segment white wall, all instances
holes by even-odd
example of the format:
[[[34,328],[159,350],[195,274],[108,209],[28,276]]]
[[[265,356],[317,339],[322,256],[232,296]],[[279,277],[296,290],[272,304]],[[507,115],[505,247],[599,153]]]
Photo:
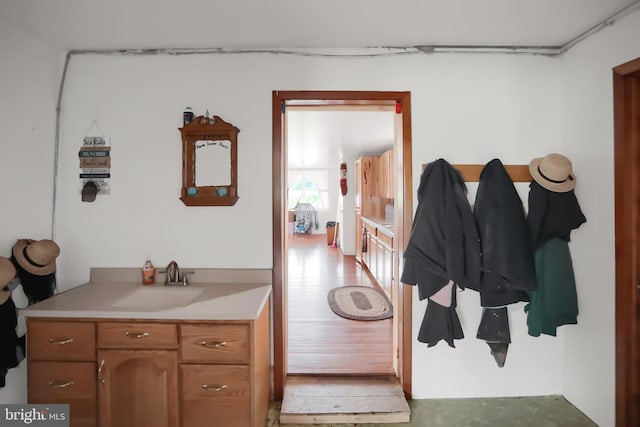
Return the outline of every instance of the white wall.
[[[0,27],[0,128],[2,132],[0,146],[0,192],[3,202],[0,224],[0,256],[11,257],[11,248],[18,238],[51,238],[52,185],[54,150],[55,110],[61,55],[39,41],[3,22]],[[26,401],[26,370],[23,363],[17,368],[9,370],[4,388],[0,388],[0,403],[18,403]],[[21,298],[19,289],[14,292],[17,306],[26,306],[26,300]],[[23,323],[18,332],[24,333]]]
[[[561,73],[558,59],[488,55],[466,56],[459,55],[350,59],[291,57],[252,54],[248,55],[135,57],[131,56],[75,56],[72,61],[64,97],[56,238],[63,249],[58,265],[62,288],[70,288],[87,280],[90,266],[140,266],[148,256],[159,266],[174,258],[182,265],[197,267],[271,267],[271,90],[407,90],[412,92],[414,195],[418,185],[421,164],[442,156],[454,163],[484,163],[498,156],[506,163],[528,163],[531,158],[562,148]],[[474,338],[480,315],[478,296],[469,292],[461,295],[459,311],[467,338],[453,350],[441,345],[431,349],[414,341],[414,397],[504,396],[562,393],[562,339],[527,338],[522,307],[512,310],[511,322],[513,341],[505,369],[497,369],[485,343]],[[182,109],[189,104],[198,113],[206,109],[239,127],[239,200],[235,207],[203,208],[185,207],[179,200],[181,161],[179,128]],[[82,203],[79,194],[77,152],[87,128],[95,118],[112,143],[112,195],[99,195],[94,203]],[[415,298],[414,330],[416,334],[425,308]],[[256,78],[255,69],[259,63],[260,75]]]
[[[613,114],[612,68],[640,56],[640,10],[574,47],[563,59],[564,121],[564,145],[568,156],[572,159],[577,177],[576,192],[588,222],[579,231],[572,234],[571,250],[576,274],[579,302],[579,327],[569,328],[565,336],[564,375],[563,388],[565,396],[602,427],[615,425],[615,259],[614,204]]]
[[[438,66],[422,67],[423,75],[419,91],[412,88],[413,191],[418,188],[422,164],[442,157],[453,163],[485,163],[496,157],[506,164],[528,164],[532,158],[562,149],[562,125],[560,63],[557,59],[496,56],[448,56],[436,58]],[[427,303],[418,301],[415,291],[413,311],[414,342],[413,363],[414,375],[413,390],[415,398],[508,396],[562,393],[562,339],[549,337],[532,338],[527,335],[523,304],[518,304],[509,308],[512,341],[504,369],[497,368],[486,343],[475,338],[481,313],[478,295],[470,290],[458,294],[458,310],[465,336],[453,349],[442,342],[432,349],[414,341]],[[527,184],[517,184],[518,189],[525,203],[528,190]],[[414,207],[418,204],[414,196]]]

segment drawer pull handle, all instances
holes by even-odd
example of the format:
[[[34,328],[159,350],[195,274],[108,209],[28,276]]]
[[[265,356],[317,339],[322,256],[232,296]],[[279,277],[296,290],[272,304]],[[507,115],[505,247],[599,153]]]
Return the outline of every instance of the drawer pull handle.
[[[74,385],[74,382],[70,380],[51,380],[53,381],[49,381],[49,386],[53,388],[65,388]]]
[[[205,384],[201,386],[204,390],[211,391],[219,392],[224,390],[228,388],[229,387],[225,384],[220,386],[214,385],[209,385]]]
[[[104,384],[105,382],[105,381],[102,377],[102,370],[104,366],[105,362],[104,359],[102,359],[99,364],[97,372],[97,376],[100,383]]]
[[[55,338],[49,338],[49,343],[56,345],[61,345],[70,344],[74,342],[74,339],[72,338],[59,338],[53,339]]]
[[[221,348],[227,346],[227,342],[225,341],[203,341],[202,340],[201,345],[208,348]]]
[[[145,337],[148,337],[150,334],[147,332],[132,332],[126,331],[124,334],[128,337],[133,339],[137,339]]]

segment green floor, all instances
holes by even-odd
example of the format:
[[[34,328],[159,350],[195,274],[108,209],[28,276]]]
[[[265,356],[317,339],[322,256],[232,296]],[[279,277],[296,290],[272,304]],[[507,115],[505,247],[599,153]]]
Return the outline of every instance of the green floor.
[[[346,424],[314,425],[318,427],[341,426],[345,427],[366,426],[402,427],[415,426],[438,427],[476,427],[480,426],[497,427],[582,427],[593,427],[595,424],[561,396],[544,396],[540,397],[493,398],[459,399],[439,399],[417,400],[409,402],[412,412],[410,423],[398,424]],[[279,418],[280,403],[273,403],[267,423],[267,427],[280,427]],[[287,423],[285,426],[296,426]]]

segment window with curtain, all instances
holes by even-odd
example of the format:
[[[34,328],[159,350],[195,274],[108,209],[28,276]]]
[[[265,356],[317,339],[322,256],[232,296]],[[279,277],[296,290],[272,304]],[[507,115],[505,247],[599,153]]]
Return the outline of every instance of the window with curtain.
[[[295,208],[298,203],[308,203],[317,209],[323,209],[327,208],[329,203],[328,180],[329,169],[288,169],[288,205],[289,209]]]

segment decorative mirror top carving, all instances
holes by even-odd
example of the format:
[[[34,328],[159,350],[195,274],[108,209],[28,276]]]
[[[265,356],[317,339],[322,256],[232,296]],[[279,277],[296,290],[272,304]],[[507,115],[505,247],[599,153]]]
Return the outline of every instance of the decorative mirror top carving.
[[[239,129],[217,116],[210,117],[199,116],[179,129],[182,137],[182,186],[180,199],[188,206],[233,206],[237,201],[237,136]]]

